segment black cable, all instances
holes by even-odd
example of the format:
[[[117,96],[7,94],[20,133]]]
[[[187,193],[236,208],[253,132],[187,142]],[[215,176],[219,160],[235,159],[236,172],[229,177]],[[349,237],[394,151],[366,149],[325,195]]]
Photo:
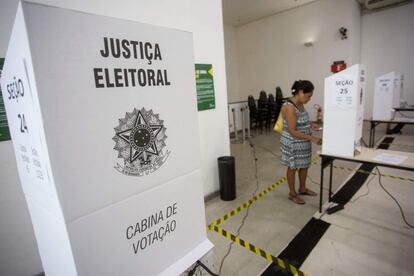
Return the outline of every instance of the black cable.
[[[197,264],[199,265],[207,271],[210,275],[215,276],[219,276],[219,274],[216,274],[214,273],[200,261],[198,259]]]
[[[260,148],[269,153],[273,155],[278,158],[282,157],[281,156],[276,154],[272,151],[264,147],[260,146],[255,145],[257,146],[256,147]]]
[[[315,181],[308,175],[307,174],[307,178],[314,184],[320,186],[320,183],[319,183]],[[323,187],[324,190],[329,191],[329,189],[325,187]]]
[[[406,225],[410,227],[410,228],[414,228],[414,225],[411,224],[406,220],[405,215],[401,206],[399,203],[392,194],[388,192],[382,184],[381,179],[381,174],[378,168],[378,166],[376,166],[376,168],[378,172],[379,180],[379,184],[384,191],[394,200],[398,207],[401,213],[402,218]]]
[[[193,276],[195,273],[197,269],[200,265],[199,263],[196,263],[192,268],[187,274],[189,276]]]
[[[375,175],[373,175],[369,181],[368,181],[366,185],[367,189],[367,192],[361,195],[350,201],[350,203],[354,203],[359,199],[366,196],[370,193],[369,185],[372,180],[377,176]]]
[[[258,173],[257,164],[258,159],[257,159],[255,147],[251,141],[252,140],[248,139],[250,147],[252,147],[255,164],[255,172],[256,184],[256,188],[252,196],[253,197],[255,196],[259,189]],[[246,210],[246,212],[242,220],[242,222],[238,228],[236,232],[235,236],[239,236],[241,230],[244,225],[245,221],[249,214],[250,206],[252,205],[249,205]],[[227,258],[231,251],[234,243],[234,241],[233,240],[230,244],[228,249],[221,262],[219,269],[219,275],[221,275],[222,267],[226,258]]]
[[[335,203],[331,203],[323,212],[319,217],[318,219],[321,220],[323,216],[328,212],[326,211],[335,205]]]

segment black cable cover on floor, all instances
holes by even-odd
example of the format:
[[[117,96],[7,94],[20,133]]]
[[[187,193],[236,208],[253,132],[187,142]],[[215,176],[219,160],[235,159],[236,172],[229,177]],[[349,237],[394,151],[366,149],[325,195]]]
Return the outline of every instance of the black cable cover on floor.
[[[301,266],[307,257],[311,252],[330,225],[330,224],[324,221],[318,219],[312,218],[280,254],[278,257],[285,260],[297,268]],[[271,264],[262,274],[262,276],[271,276],[291,275],[286,272],[279,267],[273,264]]]
[[[318,219],[312,218],[281,253],[278,257],[287,261],[298,269],[303,263],[329,227],[331,225],[324,221]],[[369,176],[367,173],[356,172],[342,187],[338,192],[333,195],[332,200],[333,202],[344,205],[349,202],[354,195],[361,187]],[[265,276],[280,276],[293,275],[273,264],[272,264],[260,275]],[[394,138],[392,137],[385,137],[381,143],[377,148],[380,149],[388,149]],[[376,166],[368,164],[363,164],[359,169],[369,172],[371,172]]]
[[[362,186],[370,175],[368,173],[356,172],[339,191],[335,193],[331,200],[332,200],[332,202],[344,205],[349,202]],[[367,164],[363,164],[359,169],[367,172],[371,172],[375,167],[375,165]]]
[[[377,148],[380,149],[388,149],[391,143],[393,142],[394,138],[395,137],[385,137],[381,143]]]
[[[395,137],[385,137],[381,143],[384,144],[389,144],[393,142],[394,138]]]

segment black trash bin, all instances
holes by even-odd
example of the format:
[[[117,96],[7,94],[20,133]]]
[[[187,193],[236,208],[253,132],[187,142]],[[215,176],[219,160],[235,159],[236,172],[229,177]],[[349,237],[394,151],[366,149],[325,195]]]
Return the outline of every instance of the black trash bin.
[[[220,193],[220,198],[225,201],[230,201],[236,199],[235,172],[235,158],[231,156],[223,156],[218,158],[219,179]]]

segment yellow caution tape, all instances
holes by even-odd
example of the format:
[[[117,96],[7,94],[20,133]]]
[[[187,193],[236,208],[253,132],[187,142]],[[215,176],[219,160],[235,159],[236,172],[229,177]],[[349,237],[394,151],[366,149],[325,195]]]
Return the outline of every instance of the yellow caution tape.
[[[287,261],[280,258],[276,257],[271,254],[252,244],[240,238],[221,228],[217,226],[213,226],[212,229],[221,235],[241,246],[249,251],[253,252],[257,255],[262,257],[280,267],[295,276],[300,275],[309,275],[306,273],[301,271]]]
[[[207,226],[207,231],[212,230],[214,226],[215,226],[223,222],[241,211],[251,205],[260,198],[274,190],[275,188],[281,184],[286,181],[286,177],[284,177],[280,179],[275,183],[258,194],[251,199],[231,211]]]
[[[280,179],[275,183],[262,191],[251,199],[226,214],[222,217],[216,220],[210,224],[206,227],[206,231],[212,230],[212,226],[213,227],[220,224],[233,216],[254,203],[256,201],[265,195],[266,195],[272,191],[278,186],[286,181],[287,177],[284,177]],[[312,159],[312,163],[316,161],[319,157],[320,156],[316,156]]]

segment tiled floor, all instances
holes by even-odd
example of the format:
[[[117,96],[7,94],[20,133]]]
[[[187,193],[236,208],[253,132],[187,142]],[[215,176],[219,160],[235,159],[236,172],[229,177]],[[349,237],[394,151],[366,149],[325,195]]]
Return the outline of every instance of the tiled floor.
[[[324,215],[322,219],[332,224],[300,268],[311,275],[414,275],[414,230],[406,227],[403,222],[397,206],[378,184],[378,176],[369,183],[369,193],[352,203],[348,203],[343,211],[330,215]],[[251,205],[242,229],[238,231],[247,210],[245,209],[219,225],[222,228],[275,256],[279,254],[312,217],[319,217],[318,209],[319,197],[306,197],[306,204],[302,206],[294,204],[287,199],[288,189],[286,181]],[[271,131],[260,134],[252,133],[256,135],[251,140],[254,145],[254,149],[248,143],[231,145],[231,153],[236,159],[237,197],[234,201],[226,202],[217,197],[206,202],[206,219],[209,224],[253,197],[255,191],[260,192],[285,176],[285,168],[279,163],[279,136]],[[268,261],[238,245],[233,244],[230,252],[223,263],[220,275],[260,275],[269,265]],[[382,182],[401,203],[408,221],[414,224],[414,202],[411,198],[414,194],[414,183],[382,177]],[[208,237],[216,246],[201,261],[215,273],[219,273],[221,261],[229,248],[230,241],[214,231],[208,231]],[[406,126],[403,130],[403,135],[398,135],[389,149],[414,152],[414,127]],[[311,181],[319,183],[320,171],[319,165],[312,165],[309,171],[308,187],[319,193],[319,186]],[[335,169],[333,185],[334,191],[344,183],[352,174],[348,171]],[[382,173],[408,177],[414,179],[414,173],[392,169],[380,168]],[[359,165],[354,163],[335,161],[335,165],[345,166],[349,168],[355,168]],[[365,183],[353,199],[368,192],[367,187]],[[378,138],[384,134],[384,127],[377,131]],[[368,130],[365,126],[364,140],[368,142]],[[257,182],[255,175],[255,155],[257,159]],[[313,149],[314,155],[321,148],[314,145]],[[199,270],[199,275],[208,275],[205,271]],[[323,196],[327,199],[327,191]]]

